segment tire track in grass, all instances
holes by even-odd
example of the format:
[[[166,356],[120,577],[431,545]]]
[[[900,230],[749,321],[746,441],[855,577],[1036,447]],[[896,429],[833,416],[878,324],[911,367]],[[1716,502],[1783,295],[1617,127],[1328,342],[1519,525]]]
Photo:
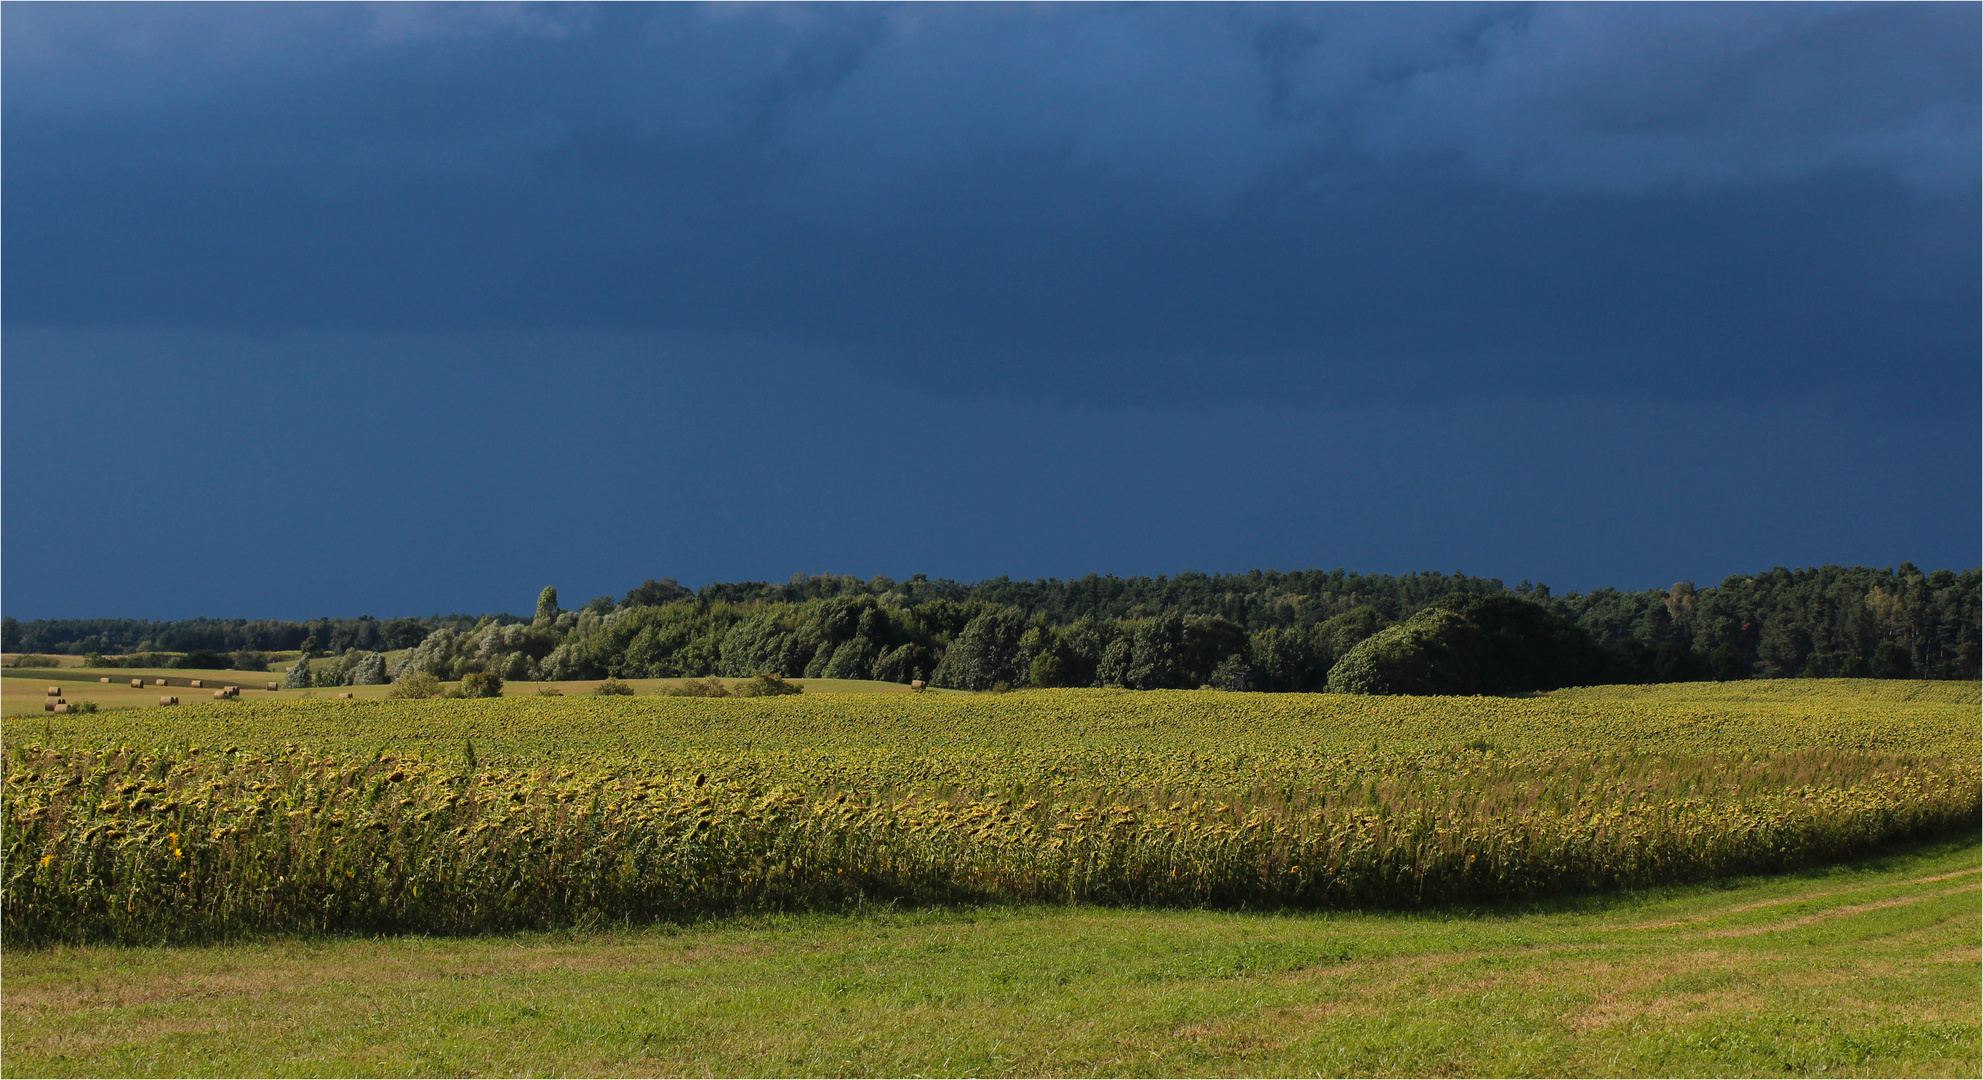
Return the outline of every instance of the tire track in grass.
[[[1894,888],[1896,883],[1882,883],[1794,895],[1754,902],[1685,918],[1633,925],[1627,929],[1644,931],[1675,928],[1709,922],[1731,915],[1856,894],[1862,892]],[[1983,873],[1983,868],[1957,871],[1910,880],[1907,884],[1917,885],[1935,883]]]
[[[1885,909],[1907,906],[1963,893],[1983,890],[1983,884],[1966,886],[1920,895],[1898,897],[1891,899],[1841,907],[1777,923],[1756,927],[1732,928],[1712,932],[1704,936],[1711,938],[1742,937],[1796,929],[1819,923]]]

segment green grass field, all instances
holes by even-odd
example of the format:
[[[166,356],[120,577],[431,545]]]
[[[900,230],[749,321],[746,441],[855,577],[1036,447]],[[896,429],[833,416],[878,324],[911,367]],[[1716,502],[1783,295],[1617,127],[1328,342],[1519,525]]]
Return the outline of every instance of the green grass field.
[[[7,1075],[1701,1075],[1976,1076],[1979,1068],[1979,846],[1972,836],[1826,870],[1483,912],[1262,914],[1054,907],[909,910],[833,915],[770,915],[619,932],[492,937],[281,940],[211,947],[10,949],[7,956],[0,1065]]]

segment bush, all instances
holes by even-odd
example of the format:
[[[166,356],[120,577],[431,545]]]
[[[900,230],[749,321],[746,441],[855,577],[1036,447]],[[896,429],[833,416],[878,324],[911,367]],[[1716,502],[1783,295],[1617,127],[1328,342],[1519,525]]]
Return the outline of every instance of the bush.
[[[393,683],[386,696],[392,699],[422,699],[438,697],[442,693],[439,681],[435,676],[426,671],[414,670],[406,673]]]
[[[253,672],[267,672],[269,668],[268,659],[265,653],[249,650],[240,650],[233,653],[228,666],[230,670]]]
[[[1612,672],[1607,657],[1586,632],[1539,605],[1516,597],[1451,597],[1369,637],[1350,650],[1329,672],[1328,689],[1338,693],[1389,694],[1501,695],[1600,683]]]
[[[713,678],[697,680],[688,680],[677,685],[664,687],[659,691],[660,696],[722,698],[731,696],[729,689],[720,680]]]
[[[307,688],[311,686],[310,662],[307,658],[299,657],[287,670],[282,681],[282,689],[287,690]]]
[[[632,696],[636,692],[632,686],[613,677],[609,677],[603,681],[595,685],[592,692],[596,695],[605,696]]]
[[[232,658],[227,655],[216,652],[203,650],[195,650],[184,654],[171,662],[170,667],[177,669],[208,670],[224,670],[229,668]]]
[[[60,666],[59,658],[51,656],[32,654],[27,654],[16,657],[11,666],[18,668],[56,668]]]
[[[126,654],[121,657],[104,659],[106,666],[114,666],[128,668],[151,669],[170,667],[174,658],[165,654],[154,652]]]
[[[465,698],[493,698],[503,696],[503,679],[491,672],[475,672],[468,674],[450,696]]]
[[[547,684],[539,688],[536,692],[536,696],[547,697],[551,697],[564,696],[562,691],[558,686]]]
[[[774,673],[759,671],[750,680],[735,688],[732,694],[738,697],[751,697],[791,695],[803,693],[802,687]]]

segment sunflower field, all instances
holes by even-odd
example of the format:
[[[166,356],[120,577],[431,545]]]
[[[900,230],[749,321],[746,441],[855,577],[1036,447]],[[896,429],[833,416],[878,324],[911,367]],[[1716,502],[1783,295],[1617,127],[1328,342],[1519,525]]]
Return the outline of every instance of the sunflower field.
[[[831,695],[744,699],[594,696],[468,700],[234,701],[8,722],[0,928],[9,943],[202,941],[268,933],[475,933],[697,918],[742,910],[837,908],[871,904],[1062,903],[1283,908],[1469,905],[1779,870],[1853,856],[1890,844],[1977,827],[1980,786],[1977,685],[1940,682],[1802,680],[1577,689],[1523,698],[1423,698],[1074,690],[985,695]]]

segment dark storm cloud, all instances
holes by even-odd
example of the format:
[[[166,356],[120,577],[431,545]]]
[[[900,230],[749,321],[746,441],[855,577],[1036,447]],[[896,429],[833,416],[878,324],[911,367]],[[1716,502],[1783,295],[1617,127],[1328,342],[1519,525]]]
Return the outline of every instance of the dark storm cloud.
[[[570,604],[666,574],[687,582],[783,578],[795,572],[987,577],[1343,566],[1396,573],[1436,567],[1579,588],[1659,585],[1824,562],[1974,566],[1978,484],[1973,417],[1927,417],[1896,425],[1857,402],[1712,400],[1674,409],[1607,400],[1376,402],[1342,410],[1270,400],[1101,410],[1038,402],[971,401],[867,383],[848,370],[849,356],[805,355],[762,343],[637,333],[291,334],[39,329],[8,332],[6,610],[17,617],[90,615],[291,617],[528,609],[538,589],[554,583]]]
[[[12,4],[5,9],[6,318],[10,325],[167,325],[268,331],[601,328],[772,337],[802,348],[852,349],[871,373],[978,393],[1163,401],[1264,392],[1308,396],[1620,393],[1639,396],[1774,395],[1830,386],[1974,389],[1979,81],[1975,6],[836,7],[101,7]]]
[[[13,616],[282,616],[517,608],[549,582],[580,598],[664,575],[695,583],[819,571],[988,577],[1322,566],[1461,570],[1574,587],[1651,585],[1823,561],[1970,567],[1978,556],[1978,8],[1974,5],[1227,6],[38,5],[0,4],[0,182],[4,182],[6,601]],[[253,493],[254,511],[214,515],[221,493]]]

